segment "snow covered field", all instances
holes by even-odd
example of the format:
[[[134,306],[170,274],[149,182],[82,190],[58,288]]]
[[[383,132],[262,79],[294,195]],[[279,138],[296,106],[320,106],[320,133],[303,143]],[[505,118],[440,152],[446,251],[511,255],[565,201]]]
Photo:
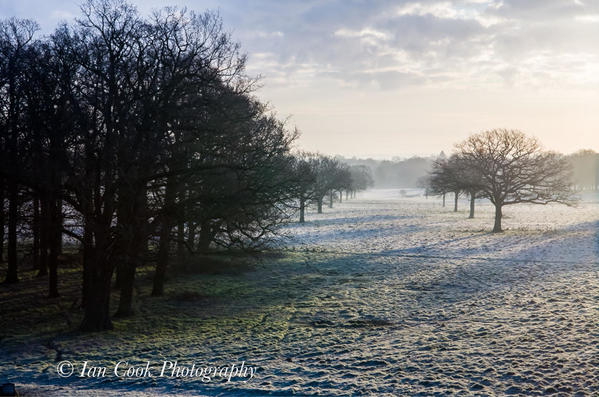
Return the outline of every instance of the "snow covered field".
[[[305,225],[293,223],[286,227],[285,257],[266,260],[254,271],[231,278],[245,286],[242,293],[231,291],[231,299],[204,299],[175,303],[180,312],[167,323],[126,334],[110,333],[93,336],[64,335],[56,339],[63,360],[109,362],[125,359],[137,363],[173,358],[185,361],[220,363],[245,362],[259,368],[251,382],[204,382],[186,379],[61,379],[56,375],[54,353],[39,340],[30,340],[27,346],[3,342],[3,364],[0,368],[0,380],[17,374],[22,392],[85,395],[155,395],[168,392],[180,395],[360,395],[486,395],[563,393],[567,395],[597,395],[599,391],[599,209],[598,196],[588,196],[578,207],[518,205],[504,208],[504,234],[492,235],[493,208],[486,202],[477,203],[476,219],[467,219],[467,201],[460,201],[461,211],[454,213],[450,203],[443,209],[439,198],[401,198],[397,190],[367,191],[320,214],[308,210]]]

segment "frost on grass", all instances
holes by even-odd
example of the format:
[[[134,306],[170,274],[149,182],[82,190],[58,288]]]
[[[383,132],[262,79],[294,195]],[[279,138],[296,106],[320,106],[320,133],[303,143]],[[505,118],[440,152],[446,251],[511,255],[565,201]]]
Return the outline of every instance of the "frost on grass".
[[[476,219],[467,219],[466,210],[456,213],[440,206],[440,199],[400,198],[397,191],[366,192],[360,199],[345,202],[321,215],[308,211],[306,225],[288,224],[285,255],[262,260],[254,269],[236,274],[186,274],[169,281],[165,299],[149,298],[150,286],[142,274],[138,290],[138,316],[116,322],[115,332],[90,335],[73,334],[62,320],[48,319],[57,313],[50,307],[40,306],[36,330],[10,336],[3,330],[1,379],[11,379],[33,394],[116,395],[156,395],[167,392],[179,395],[260,395],[268,393],[338,395],[360,394],[403,395],[487,394],[599,393],[599,333],[596,326],[599,310],[598,204],[595,197],[587,197],[577,209],[559,206],[516,206],[505,209],[505,234],[491,235],[493,207],[479,202]],[[167,359],[222,364],[244,361],[258,367],[256,378],[250,383],[177,380],[59,379],[55,372],[58,351],[61,359],[109,364],[122,359],[138,363]]]

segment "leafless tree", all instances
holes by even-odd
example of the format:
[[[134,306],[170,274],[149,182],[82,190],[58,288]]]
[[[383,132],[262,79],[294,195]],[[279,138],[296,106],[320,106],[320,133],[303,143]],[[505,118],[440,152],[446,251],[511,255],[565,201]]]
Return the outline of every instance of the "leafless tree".
[[[567,160],[560,154],[543,150],[540,144],[535,138],[529,137],[518,130],[496,129],[473,135],[456,146],[458,156],[462,159],[464,166],[478,173],[480,178],[481,194],[492,202],[495,207],[495,220],[493,232],[502,232],[502,206],[521,203],[546,204],[555,202],[572,205],[575,201],[571,187],[571,169]]]
[[[462,165],[458,160],[457,156],[454,155],[447,159],[445,158],[441,158],[434,161],[432,167],[428,180],[430,192],[443,196],[443,205],[445,205],[445,195],[450,192],[454,192],[454,212],[458,212],[458,200],[459,196],[464,190],[463,178],[462,177],[463,172]]]
[[[20,155],[23,139],[23,132],[21,126],[25,104],[23,98],[23,85],[26,80],[24,72],[27,52],[34,38],[34,34],[38,29],[38,25],[30,20],[21,20],[14,18],[0,21],[0,146],[3,153],[0,165],[0,190],[2,190],[2,208],[4,203],[4,191],[8,200],[8,268],[5,283],[14,283],[18,281],[17,270],[17,231],[19,206],[20,176],[20,168],[21,164]]]

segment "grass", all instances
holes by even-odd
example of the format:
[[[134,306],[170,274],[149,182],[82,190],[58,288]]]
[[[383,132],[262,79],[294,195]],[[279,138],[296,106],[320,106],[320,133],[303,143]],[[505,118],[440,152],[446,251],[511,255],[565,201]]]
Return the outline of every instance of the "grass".
[[[175,380],[157,382],[145,380],[59,378],[56,373],[56,363],[65,360],[80,364],[87,360],[95,365],[110,367],[122,360],[137,364],[149,361],[155,364],[167,359],[218,365],[244,361],[265,370],[273,358],[301,352],[301,343],[290,342],[289,338],[309,341],[318,330],[306,318],[327,303],[317,296],[330,281],[326,273],[327,267],[342,265],[330,261],[333,257],[329,254],[316,261],[317,254],[309,254],[312,260],[308,262],[304,252],[272,253],[250,256],[238,253],[218,254],[191,258],[181,265],[170,269],[163,297],[151,297],[153,265],[140,267],[137,272],[134,293],[134,317],[113,319],[114,330],[94,333],[82,333],[77,330],[84,312],[79,308],[82,270],[78,261],[68,262],[59,268],[59,298],[47,299],[47,278],[37,278],[34,269],[19,268],[20,282],[14,285],[0,285],[0,317],[5,326],[0,329],[0,353],[7,364],[0,366],[0,379],[20,384],[50,385],[83,388],[132,388],[165,387],[174,390],[203,387],[227,390],[232,387],[245,387],[244,384],[189,384]],[[335,330],[336,340],[356,328],[369,328],[377,324],[348,324]],[[111,313],[116,312],[119,291],[113,290],[111,298]],[[0,264],[0,278],[6,270],[6,264]],[[253,383],[248,388],[263,386]]]
[[[141,266],[136,273],[134,310],[139,314],[131,319],[114,319],[115,331],[131,331],[147,329],[151,324],[169,322],[189,315],[190,306],[194,306],[194,314],[202,314],[202,307],[207,308],[206,313],[210,312],[209,306],[228,300],[243,298],[255,292],[250,282],[243,277],[244,273],[255,269],[259,259],[236,254],[232,255],[215,254],[189,258],[183,265],[170,269],[163,297],[151,297],[153,265]],[[58,270],[58,277],[60,298],[47,299],[48,283],[47,277],[36,277],[37,271],[28,267],[19,269],[19,282],[12,285],[0,284],[0,317],[7,326],[0,328],[0,343],[17,343],[33,338],[51,338],[59,335],[76,333],[84,312],[80,307],[81,297],[82,268],[75,255],[66,253],[68,259]],[[114,289],[111,296],[111,311],[115,312],[119,297],[118,290]],[[6,273],[6,263],[0,265],[0,276]]]

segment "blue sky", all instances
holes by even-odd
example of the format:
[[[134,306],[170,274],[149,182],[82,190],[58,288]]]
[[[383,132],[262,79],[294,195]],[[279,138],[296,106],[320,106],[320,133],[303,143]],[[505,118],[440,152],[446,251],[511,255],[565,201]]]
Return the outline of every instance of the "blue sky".
[[[199,11],[211,9],[220,11],[225,26],[249,56],[248,70],[262,76],[262,88],[256,93],[303,132],[297,146],[332,154],[384,157],[430,154],[451,150],[453,144],[473,132],[496,127],[518,128],[539,138],[548,148],[568,152],[583,148],[599,149],[599,0],[503,0],[409,1],[321,0],[289,1],[133,0],[142,14],[166,5],[176,5]],[[0,15],[36,19],[46,33],[51,31],[60,20],[71,21],[78,13],[78,0],[0,0]]]

